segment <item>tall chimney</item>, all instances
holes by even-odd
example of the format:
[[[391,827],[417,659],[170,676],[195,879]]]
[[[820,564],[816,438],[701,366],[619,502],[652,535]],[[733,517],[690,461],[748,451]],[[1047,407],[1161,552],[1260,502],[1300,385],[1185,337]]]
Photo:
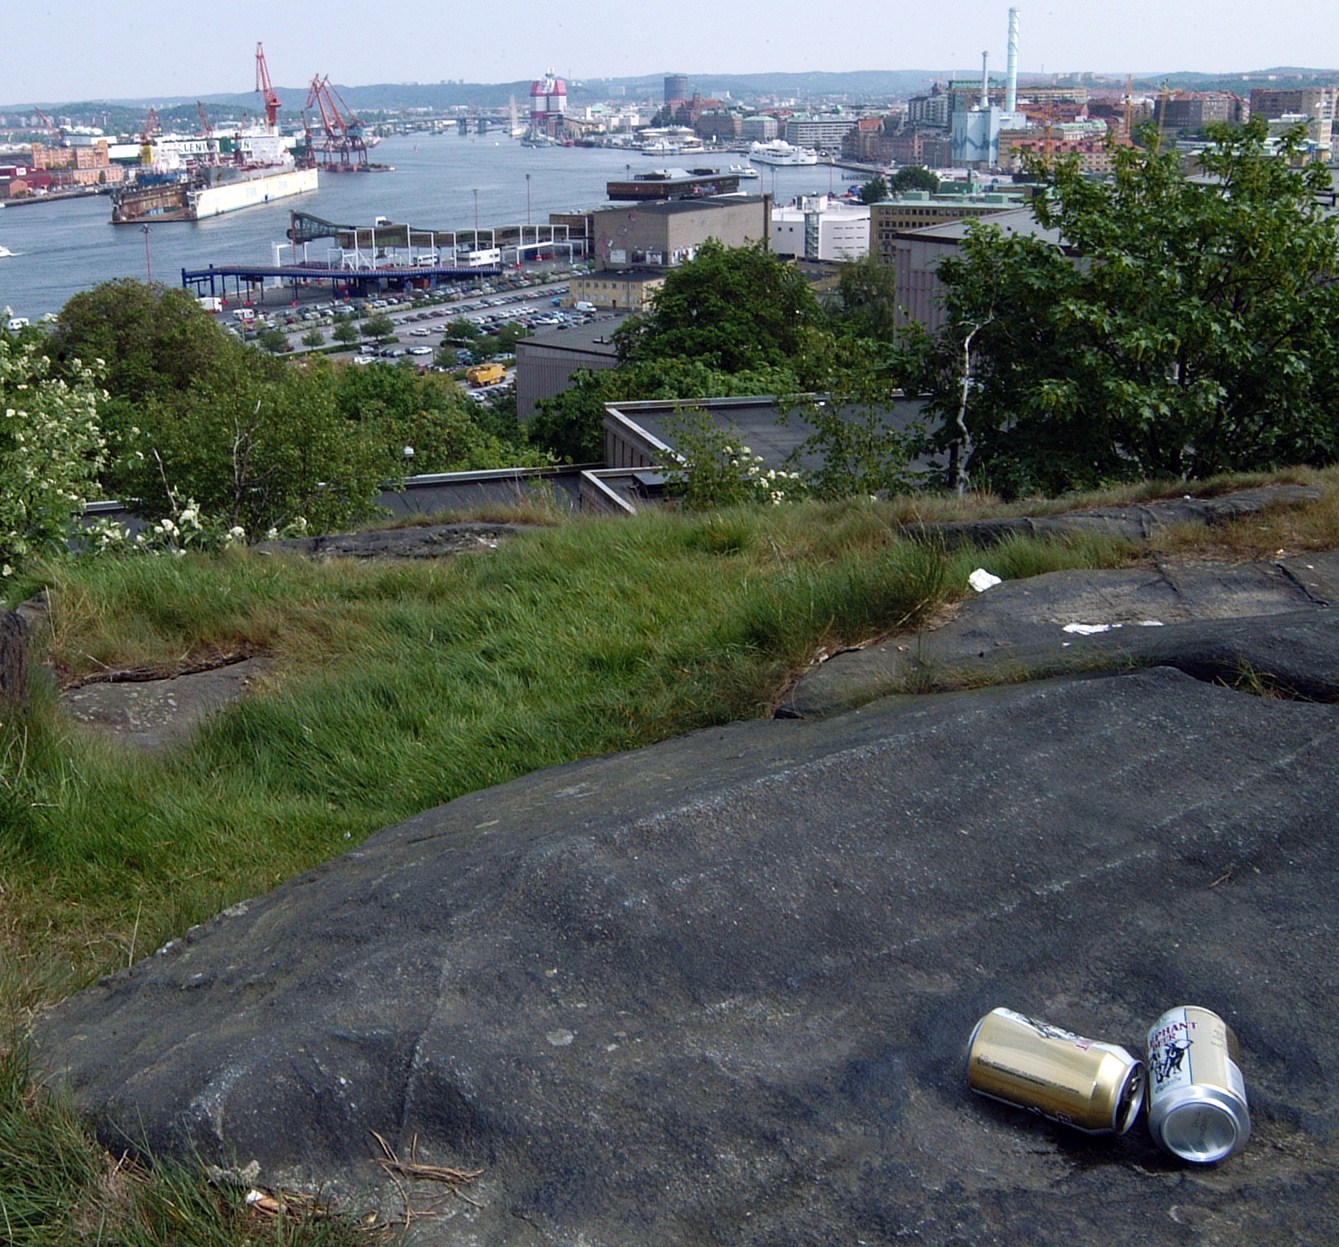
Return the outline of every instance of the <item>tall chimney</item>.
[[[1017,96],[1017,69],[1019,34],[1019,8],[1009,8],[1006,91],[1004,111],[1010,114],[1016,112]]]
[[[983,51],[982,55],[983,65],[981,91],[979,106],[983,110],[989,108],[989,85],[988,62],[988,51]]]

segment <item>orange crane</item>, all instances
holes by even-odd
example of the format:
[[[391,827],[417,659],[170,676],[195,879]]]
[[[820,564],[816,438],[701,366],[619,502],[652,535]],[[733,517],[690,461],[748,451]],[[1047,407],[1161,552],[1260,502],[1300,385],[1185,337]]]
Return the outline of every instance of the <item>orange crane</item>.
[[[207,138],[213,136],[213,128],[204,105],[202,101],[197,101],[197,111],[201,126],[201,132]]]
[[[272,131],[276,128],[281,102],[272,85],[262,43],[258,42],[256,53],[256,89],[263,97],[267,127]]]

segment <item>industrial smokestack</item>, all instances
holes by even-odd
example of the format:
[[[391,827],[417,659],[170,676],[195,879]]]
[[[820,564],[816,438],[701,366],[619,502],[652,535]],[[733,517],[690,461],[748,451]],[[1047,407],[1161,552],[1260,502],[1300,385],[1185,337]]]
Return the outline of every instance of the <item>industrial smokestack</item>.
[[[1007,57],[1007,75],[1004,111],[1010,114],[1016,112],[1017,94],[1017,70],[1019,35],[1019,9],[1010,7],[1009,12]]]
[[[983,51],[982,55],[983,63],[981,94],[979,102],[979,107],[983,110],[989,108],[989,86],[988,63],[988,51]]]

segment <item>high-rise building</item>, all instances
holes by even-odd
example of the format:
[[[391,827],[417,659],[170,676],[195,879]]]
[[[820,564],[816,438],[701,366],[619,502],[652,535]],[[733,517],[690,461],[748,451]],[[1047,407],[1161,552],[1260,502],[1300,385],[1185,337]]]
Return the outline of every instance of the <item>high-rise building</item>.
[[[690,84],[686,75],[678,74],[664,76],[664,104],[670,105],[690,98]]]

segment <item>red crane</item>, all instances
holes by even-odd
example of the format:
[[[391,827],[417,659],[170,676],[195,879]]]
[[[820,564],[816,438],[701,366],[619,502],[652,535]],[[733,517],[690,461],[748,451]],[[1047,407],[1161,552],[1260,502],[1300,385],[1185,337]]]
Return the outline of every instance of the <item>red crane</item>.
[[[272,130],[276,128],[281,102],[271,83],[262,43],[258,42],[256,53],[256,89],[263,97],[267,127]]]
[[[319,151],[327,168],[349,168],[366,166],[368,157],[363,121],[353,114],[326,77],[317,76],[312,80],[304,110],[304,125],[306,121],[306,110],[315,105],[319,110],[326,139]]]

